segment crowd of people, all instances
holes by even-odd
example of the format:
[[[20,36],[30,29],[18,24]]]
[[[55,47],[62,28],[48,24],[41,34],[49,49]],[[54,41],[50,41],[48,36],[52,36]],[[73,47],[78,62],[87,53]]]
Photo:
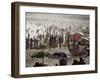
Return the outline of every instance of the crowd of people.
[[[85,65],[86,64],[83,58],[81,57],[80,56],[79,61],[76,59],[74,59],[71,65]],[[55,66],[62,66],[67,65],[68,61],[63,59],[61,59],[60,61],[59,59],[59,64],[55,64]],[[48,66],[47,64],[43,64],[43,63],[36,62],[33,66],[33,67],[37,67]]]
[[[59,29],[58,28],[56,29],[53,27],[48,27],[50,28],[46,28],[45,30],[46,31],[41,33],[40,34],[41,30],[37,30],[36,33],[38,35],[34,35],[32,38],[31,36],[30,38],[30,33],[28,33],[29,36],[27,37],[26,38],[26,49],[30,48],[30,49],[34,48],[32,49],[45,48],[49,48],[47,49],[54,48],[60,48],[65,45],[66,45],[67,35],[68,34],[67,27],[65,31],[63,28]]]
[[[57,26],[58,25],[52,25],[48,27],[45,27],[45,26],[41,29],[36,29],[36,31],[32,31],[36,33],[30,33],[28,32],[27,31],[28,35],[26,38],[26,49],[40,49],[44,48],[53,49],[51,48],[55,49],[56,48],[67,47],[68,43],[69,44],[67,41],[72,39],[68,39],[72,36],[71,33],[71,26],[69,26],[69,30],[66,26],[66,28]],[[78,38],[82,39],[79,37],[81,36],[74,33],[74,34],[78,36],[74,36],[73,38],[75,38],[80,39]],[[34,35],[33,36],[30,37],[31,34],[33,34]],[[76,40],[75,43],[78,41],[79,43],[79,40]],[[35,36],[34,34],[36,34]]]
[[[84,34],[82,35],[78,33],[72,32],[75,34],[71,34],[71,30],[69,30],[66,28],[59,28],[56,26],[57,27],[53,26],[51,26],[43,29],[46,29],[42,31],[42,28],[41,30],[37,29],[36,31],[36,35],[33,35],[31,38],[30,35],[32,33],[28,33],[28,37],[26,37],[26,49],[50,49],[48,50],[53,49],[54,51],[57,47],[57,49],[61,49],[63,47],[65,50],[67,46],[67,49],[68,47],[69,52],[75,56],[82,54],[89,53],[89,40],[86,40]],[[80,58],[80,61],[74,59],[72,65],[76,65],[85,64],[85,63],[84,59]],[[59,59],[59,64],[56,64],[55,62],[55,66],[63,65],[67,65],[67,61],[63,59],[61,59],[60,61]],[[43,64],[43,63],[36,62],[33,66],[35,67],[40,66],[48,66],[47,64]],[[89,34],[87,34],[88,36],[89,38]],[[82,38],[83,36],[84,38],[84,39]],[[67,53],[66,51],[65,53]]]
[[[50,48],[48,49],[53,48],[57,48],[55,47],[60,48],[64,45],[62,44],[66,44],[64,41],[64,37],[62,34],[61,36],[51,35],[48,37],[43,38],[45,37],[41,37],[44,39],[40,39],[42,38],[40,37],[44,35],[39,35],[41,36],[37,39],[36,37],[28,39],[26,39],[26,43],[27,47],[25,48],[30,48],[30,49],[34,48],[32,49],[45,48]]]

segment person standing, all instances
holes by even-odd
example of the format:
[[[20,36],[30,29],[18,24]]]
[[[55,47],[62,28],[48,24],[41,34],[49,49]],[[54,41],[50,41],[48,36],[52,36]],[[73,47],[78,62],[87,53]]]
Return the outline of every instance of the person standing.
[[[33,41],[31,37],[30,42],[30,49],[32,49],[33,45],[32,46]]]

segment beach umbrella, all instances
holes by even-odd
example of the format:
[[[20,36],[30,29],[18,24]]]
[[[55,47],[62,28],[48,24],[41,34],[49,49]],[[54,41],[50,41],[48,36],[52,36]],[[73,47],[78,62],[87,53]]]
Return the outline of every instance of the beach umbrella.
[[[49,55],[49,57],[47,58],[54,59],[58,59],[59,61],[59,65],[66,65],[68,60],[68,59],[67,55],[63,52],[54,52],[53,54]]]
[[[56,52],[52,53],[52,54],[48,56],[48,58],[55,59],[60,59],[58,60],[63,59],[67,59],[67,55],[63,52]]]
[[[46,57],[50,55],[49,52],[40,51],[35,55],[30,56],[33,58],[35,57],[38,58],[42,58],[43,65],[44,63],[44,57]]]

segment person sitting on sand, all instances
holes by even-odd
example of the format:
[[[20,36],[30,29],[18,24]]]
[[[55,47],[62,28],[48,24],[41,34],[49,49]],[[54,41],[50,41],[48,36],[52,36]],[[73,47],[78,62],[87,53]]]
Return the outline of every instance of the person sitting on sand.
[[[80,57],[80,61],[74,59],[74,60],[72,64],[73,65],[78,65],[85,64],[85,61],[81,58]]]

